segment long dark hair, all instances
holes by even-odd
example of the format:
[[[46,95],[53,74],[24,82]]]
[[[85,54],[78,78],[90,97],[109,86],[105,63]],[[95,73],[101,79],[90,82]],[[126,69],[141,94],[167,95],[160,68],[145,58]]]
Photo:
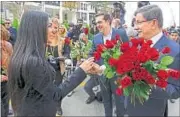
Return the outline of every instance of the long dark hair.
[[[21,93],[22,97],[23,96],[23,92],[20,92],[19,89],[23,89],[25,86],[25,82],[29,80],[31,80],[27,78],[31,78],[31,74],[28,74],[28,65],[32,64],[36,64],[34,65],[41,63],[43,64],[45,61],[45,50],[47,38],[47,32],[48,18],[48,14],[38,11],[28,11],[23,14],[18,32],[17,39],[14,47],[14,51],[12,57],[10,61],[9,68],[8,76],[9,78],[9,89],[10,97],[14,98],[18,98],[13,96],[15,95],[13,94]],[[21,100],[19,99],[11,99],[14,100]],[[23,76],[28,76],[26,77],[21,77]]]

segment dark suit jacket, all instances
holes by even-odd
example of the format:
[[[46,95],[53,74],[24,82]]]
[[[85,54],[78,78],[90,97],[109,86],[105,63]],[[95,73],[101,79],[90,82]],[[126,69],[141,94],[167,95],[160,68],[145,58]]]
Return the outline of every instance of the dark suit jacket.
[[[150,96],[149,100],[146,101],[143,105],[137,102],[139,101],[137,99],[135,106],[130,102],[130,97],[127,98],[128,102],[124,102],[127,103],[127,114],[130,116],[141,116],[145,117],[146,116],[164,116],[164,114],[167,104],[167,100],[171,98],[176,99],[180,97],[180,80],[175,80],[171,78],[168,81],[168,85],[165,91],[157,87],[157,88],[152,90],[152,94]],[[177,70],[180,70],[180,63],[179,65],[180,57],[180,50],[179,52],[180,46],[172,40],[168,39],[164,34],[159,41],[153,46],[161,51],[165,46],[171,47],[169,48],[171,49],[170,56],[174,57],[175,60],[174,61],[169,67]]]
[[[86,77],[86,73],[80,68],[79,68],[70,76],[70,80],[68,81],[63,82],[60,86],[56,87],[53,83],[53,81],[55,77],[55,72],[51,66],[50,67],[49,63],[46,63],[42,65],[41,64],[33,65],[28,65],[29,71],[28,69],[28,73],[32,76],[29,80],[25,77],[27,76],[22,76],[24,80],[24,87],[18,89],[18,91],[11,97],[12,101],[12,106],[14,110],[15,114],[15,116],[25,116],[23,117],[30,116],[36,116],[46,117],[44,116],[55,117],[56,115],[56,111],[57,103],[61,101],[66,95],[80,84]]]

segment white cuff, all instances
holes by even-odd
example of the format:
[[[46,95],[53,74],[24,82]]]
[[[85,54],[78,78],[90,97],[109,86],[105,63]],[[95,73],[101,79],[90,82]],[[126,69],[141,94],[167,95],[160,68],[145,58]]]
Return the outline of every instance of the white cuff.
[[[102,72],[97,75],[101,76],[103,74],[106,68],[106,66],[105,65],[101,65],[100,68],[102,71]]]

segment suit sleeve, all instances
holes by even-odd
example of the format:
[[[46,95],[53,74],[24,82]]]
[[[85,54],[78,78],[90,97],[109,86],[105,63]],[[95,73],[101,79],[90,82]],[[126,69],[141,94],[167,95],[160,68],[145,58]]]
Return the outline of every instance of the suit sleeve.
[[[80,68],[79,68],[70,76],[69,81],[66,81],[64,82],[58,87],[53,84],[52,76],[50,75],[49,74],[49,70],[48,72],[46,67],[42,65],[40,65],[33,67],[32,65],[29,71],[29,74],[33,74],[31,76],[32,80],[31,83],[33,84],[30,84],[33,88],[35,90],[45,97],[47,97],[49,99],[56,101],[60,101],[64,97],[71,91],[79,85],[86,77],[86,73]]]
[[[119,29],[118,30],[118,31],[123,42],[128,42],[129,41],[128,37],[126,33],[126,31]]]

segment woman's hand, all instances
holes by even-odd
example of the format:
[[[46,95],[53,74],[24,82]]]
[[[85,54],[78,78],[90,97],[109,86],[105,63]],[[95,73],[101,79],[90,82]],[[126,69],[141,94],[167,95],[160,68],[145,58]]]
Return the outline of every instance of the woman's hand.
[[[93,60],[94,62],[94,57],[92,57],[88,59],[81,63],[81,65],[79,67],[84,70],[85,73],[88,73],[92,68],[94,63]]]
[[[7,81],[8,79],[8,77],[4,75],[1,75],[1,82]]]

